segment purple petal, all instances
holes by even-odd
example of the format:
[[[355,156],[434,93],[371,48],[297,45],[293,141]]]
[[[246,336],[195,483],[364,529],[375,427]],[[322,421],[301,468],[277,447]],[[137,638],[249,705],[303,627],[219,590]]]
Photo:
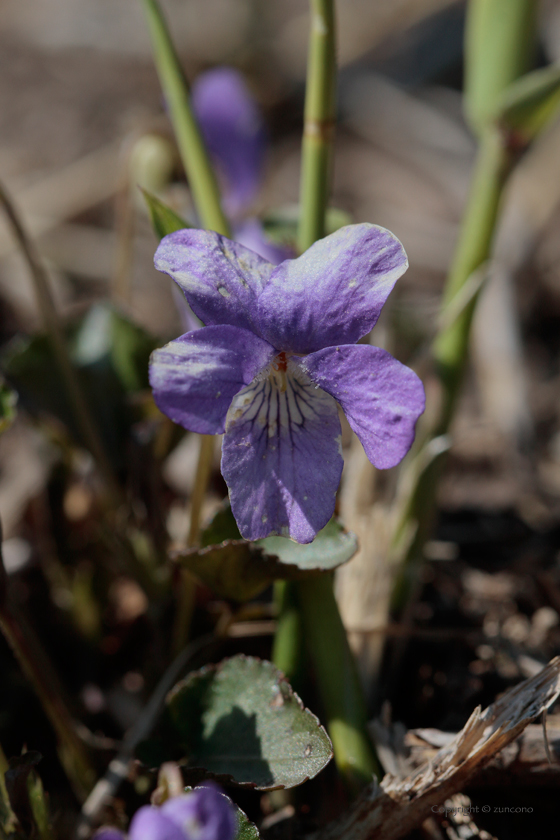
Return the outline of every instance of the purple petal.
[[[414,439],[416,421],[425,409],[425,395],[422,383],[415,373],[392,357],[388,352],[379,348],[364,344],[325,348],[301,360],[301,366],[311,380],[334,397],[340,404],[352,428],[360,440],[369,459],[377,468],[386,469],[397,465],[410,448]]]
[[[257,308],[256,301],[271,273],[273,266],[252,251],[212,231],[185,229],[173,233],[163,238],[157,249],[154,260],[155,268],[170,275],[183,291],[193,311],[206,325],[229,324],[254,331],[253,321]]]
[[[133,817],[130,825],[129,834],[129,840],[185,840],[185,835],[181,829],[176,823],[163,813],[161,809],[148,805],[140,808]]]
[[[110,826],[101,826],[93,835],[92,840],[126,840],[126,835],[121,831],[114,827]]]
[[[311,542],[319,530],[326,525],[334,511],[335,497],[343,466],[340,444],[341,431],[336,404],[332,398],[312,384],[292,360],[288,360],[287,372],[273,371],[266,378],[261,375],[235,397],[228,413],[222,451],[222,473],[228,485],[232,509],[242,535],[247,539],[258,539],[273,534],[288,536],[300,543]]]
[[[262,223],[256,218],[250,218],[235,226],[234,231],[235,240],[244,246],[250,249],[273,265],[277,265],[283,261],[292,257],[293,253],[291,248],[274,243],[266,237]]]
[[[184,333],[197,330],[203,326],[201,322],[193,312],[189,305],[183,292],[176,283],[171,283],[173,299],[177,309]]]
[[[195,81],[192,88],[192,104],[208,149],[216,162],[223,181],[224,209],[228,215],[235,216],[247,208],[254,199],[260,185],[266,144],[264,125],[259,111],[241,74],[234,69],[222,67],[202,74]]]
[[[285,261],[274,270],[259,299],[258,306],[259,334],[279,349],[305,354],[336,344],[354,343],[374,327],[384,303],[397,280],[408,267],[406,255],[400,241],[389,231],[371,224],[358,224],[344,227],[316,243],[297,259]]]
[[[193,837],[193,840],[232,840],[236,832],[237,824],[236,814],[229,799],[214,785],[208,783],[187,794],[169,799],[163,804],[161,811],[177,825],[181,827],[186,837]]]
[[[186,334],[155,351],[151,358],[149,377],[155,400],[160,410],[177,423],[192,431],[207,434],[221,434],[224,430],[227,411],[235,394],[251,381],[269,363],[275,352],[267,343],[249,331],[228,325],[207,327]]]

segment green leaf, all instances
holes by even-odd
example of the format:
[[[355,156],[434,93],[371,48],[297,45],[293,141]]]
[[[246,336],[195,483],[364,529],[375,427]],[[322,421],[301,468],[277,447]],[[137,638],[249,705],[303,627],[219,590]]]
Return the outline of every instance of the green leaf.
[[[260,834],[255,824],[251,822],[245,813],[234,803],[232,803],[236,809],[238,821],[237,826],[237,832],[235,840],[259,840]]]
[[[235,840],[260,840],[260,834],[255,824],[251,822],[243,810],[224,793],[221,791],[221,795],[228,800],[236,812],[237,820],[237,831],[235,836]],[[184,788],[185,792],[186,793],[193,791],[193,787],[188,786]]]
[[[130,394],[148,387],[148,365],[150,353],[155,347],[155,340],[108,304],[98,304],[90,309],[82,319],[67,326],[65,332],[72,360],[77,369],[89,408],[102,435],[106,450],[118,469],[122,466],[131,424],[137,420],[137,413],[128,398]],[[49,338],[43,334],[12,343],[3,356],[2,367],[7,379],[17,390],[22,404],[30,413],[54,415],[68,428],[74,439],[83,444],[79,430],[76,426],[63,384],[60,378]]]
[[[255,597],[275,581],[281,579],[292,580],[305,578],[318,573],[330,571],[350,559],[357,551],[357,539],[353,533],[346,532],[340,523],[333,519],[319,533],[312,543],[305,545],[298,544],[286,538],[276,536],[253,542],[249,542],[236,537],[239,533],[229,506],[220,511],[202,534],[202,550],[174,552],[171,557],[194,574],[220,597],[241,601],[245,601]],[[219,544],[212,544],[221,539]]]
[[[282,564],[295,566],[302,571],[330,571],[349,560],[356,552],[358,548],[357,537],[351,532],[347,532],[339,522],[333,518],[317,535],[312,543],[301,545],[283,537],[273,536],[255,542],[254,545],[263,549],[265,554],[276,557]]]
[[[226,502],[214,516],[210,522],[203,530],[201,535],[200,542],[202,547],[212,546],[227,540],[241,540],[242,538],[238,527],[228,502]]]
[[[526,146],[547,126],[560,111],[560,66],[554,65],[528,73],[505,90],[499,104],[498,115],[499,124],[510,133],[516,145]]]
[[[267,212],[262,220],[266,235],[272,240],[281,244],[294,245],[297,238],[300,210],[298,204],[289,204],[274,209]],[[328,208],[326,213],[325,230],[325,235],[331,234],[340,228],[347,225],[352,224],[352,217],[346,211],[336,208]]]
[[[185,754],[187,767],[201,767],[217,779],[265,790],[294,787],[317,775],[332,758],[332,748],[329,738],[317,719],[302,703],[282,674],[269,662],[240,655],[194,672],[168,695],[167,706],[172,724]]]
[[[6,383],[0,376],[0,434],[7,430],[12,424],[16,416],[17,395]]]
[[[169,234],[179,230],[191,227],[186,221],[171,208],[154,195],[147,190],[141,188],[148,207],[153,228],[156,236],[160,239]]]

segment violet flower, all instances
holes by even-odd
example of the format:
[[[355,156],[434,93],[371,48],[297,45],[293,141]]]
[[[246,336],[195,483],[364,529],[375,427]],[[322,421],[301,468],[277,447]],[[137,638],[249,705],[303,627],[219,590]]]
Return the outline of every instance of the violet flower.
[[[269,262],[276,264],[293,255],[290,249],[272,242],[266,237],[261,221],[255,217],[243,218],[250,209],[261,187],[266,151],[266,132],[261,113],[241,74],[233,68],[219,67],[198,75],[192,87],[191,100],[205,143],[214,162],[221,182],[224,211],[231,221],[234,239],[257,253]]]
[[[266,134],[261,114],[240,73],[233,68],[219,67],[199,75],[193,84],[191,95],[192,105],[209,152],[216,162],[223,185],[223,201],[226,214],[234,218],[245,212],[254,200],[260,187],[266,149]]]
[[[152,353],[150,380],[157,406],[174,421],[197,433],[224,434],[221,469],[229,489],[232,510],[244,538],[255,540],[275,533],[307,544],[331,518],[343,466],[338,402],[373,465],[389,469],[400,461],[413,443],[415,422],[424,409],[424,389],[416,374],[379,347],[355,343],[372,329],[395,282],[407,268],[407,258],[400,242],[391,232],[371,224],[347,226],[317,242],[297,259],[287,260],[275,267],[245,247],[211,231],[180,230],[162,239],[155,256],[155,268],[170,275],[181,288],[194,312],[208,326],[184,335]]]
[[[226,796],[221,793],[218,787],[210,783],[206,783],[190,792],[180,796],[169,798],[160,808],[150,805],[141,807],[132,818],[127,840],[234,840],[237,824],[234,809]],[[125,835],[114,827],[104,827],[95,834],[94,840],[125,840]]]

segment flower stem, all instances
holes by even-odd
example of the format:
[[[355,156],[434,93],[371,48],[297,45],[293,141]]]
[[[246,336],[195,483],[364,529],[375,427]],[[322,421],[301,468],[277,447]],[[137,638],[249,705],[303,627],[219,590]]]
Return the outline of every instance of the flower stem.
[[[334,594],[330,575],[322,575],[309,581],[283,585],[277,592],[280,608],[278,627],[274,645],[274,661],[284,672],[295,673],[300,656],[302,629],[314,667],[337,765],[346,784],[354,793],[380,771],[367,728],[365,701]],[[325,235],[325,220],[329,190],[332,145],[335,116],[335,91],[336,73],[334,0],[310,0],[311,19],[303,136],[298,247],[302,252]],[[296,615],[294,595],[297,595],[300,617]]]
[[[332,575],[324,574],[315,578],[298,582],[297,589],[302,614],[304,635],[312,661],[326,717],[328,731],[333,743],[335,762],[347,786],[354,792],[372,781],[374,775],[381,777],[380,768],[367,732],[367,719],[365,703],[354,660],[347,639],[334,594]]]
[[[36,250],[24,227],[17,211],[5,188],[0,183],[0,203],[3,207],[30,271],[36,295],[38,307],[45,325],[76,422],[84,443],[92,454],[104,479],[113,504],[118,505],[122,499],[122,494],[111,464],[106,454],[98,431],[93,421],[75,369],[71,361],[64,334],[53,299],[46,271]]]
[[[335,16],[333,0],[311,0],[311,27],[310,31],[302,151],[302,163],[300,193],[300,214],[298,234],[298,246],[301,253],[325,235],[325,217],[328,199],[331,164],[331,154],[335,115],[335,92],[336,70],[335,39]]]
[[[497,222],[502,191],[513,162],[512,156],[504,144],[501,134],[497,128],[489,127],[482,135],[476,160],[471,189],[454,258],[443,295],[442,305],[443,309],[458,295],[474,272],[489,258]],[[433,353],[437,372],[443,388],[443,401],[436,435],[446,433],[451,421],[462,382],[468,351],[470,329],[478,297],[477,293],[451,323],[445,326],[435,339]]]
[[[191,105],[188,84],[182,69],[158,0],[142,0],[151,36],[155,64],[168,107],[179,151],[192,193],[194,202],[203,226],[231,238],[231,230],[222,208],[217,180]],[[213,441],[211,436],[201,435],[199,457],[192,500],[188,543],[193,546],[198,541],[201,509],[211,472]],[[194,601],[194,580],[187,571],[181,571],[173,641],[175,652],[187,642]]]
[[[279,580],[274,583],[274,600],[277,608],[278,616],[272,652],[272,660],[278,669],[281,670],[294,687],[301,669],[303,640],[301,613],[298,606],[297,591],[293,582]]]
[[[194,202],[204,227],[215,231],[229,237],[231,233],[229,224],[222,210],[218,186],[214,171],[206,150],[203,139],[191,106],[188,85],[172,42],[168,28],[157,0],[142,0],[151,36],[155,63],[162,88],[165,96],[181,157],[193,195]]]
[[[189,531],[187,539],[188,546],[195,546],[199,542],[200,534],[200,524],[202,508],[212,469],[214,452],[214,436],[200,434],[199,438],[200,446],[194,485],[191,497],[191,511]],[[181,568],[176,608],[176,614],[173,632],[173,651],[176,656],[187,642],[194,606],[196,583],[194,578],[188,570]]]
[[[535,42],[536,4],[531,0],[470,0],[468,7],[465,52],[465,108],[473,129],[479,136],[479,146],[469,194],[454,257],[443,294],[442,313],[449,312],[475,274],[490,259],[504,187],[515,162],[515,152],[510,148],[495,119],[499,100],[505,89],[529,68]],[[423,542],[428,538],[435,515],[437,485],[445,460],[445,446],[437,458],[425,457],[425,467],[414,475],[396,532],[393,548],[396,560],[405,564],[394,594],[395,609],[402,607],[409,589],[406,579],[412,564],[421,560]],[[442,318],[442,325],[433,345],[433,356],[441,387],[441,403],[438,416],[419,456],[445,438],[452,422],[466,367],[470,330],[478,298],[477,290],[453,319]],[[398,545],[399,537],[411,527],[416,529],[414,539],[402,552]],[[410,461],[408,474],[417,467]],[[404,472],[403,484],[411,477]]]

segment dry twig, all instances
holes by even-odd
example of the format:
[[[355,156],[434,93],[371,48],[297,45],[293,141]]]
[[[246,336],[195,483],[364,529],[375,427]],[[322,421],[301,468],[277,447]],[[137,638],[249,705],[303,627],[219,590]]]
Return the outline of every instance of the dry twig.
[[[517,738],[519,734],[560,696],[560,658],[555,658],[536,676],[521,683],[507,692],[483,712],[477,707],[464,727],[449,744],[438,751],[436,755],[403,780],[387,774],[379,787],[375,783],[367,788],[349,812],[316,835],[316,840],[395,840],[404,836],[430,816],[432,807],[440,805],[463,788],[474,773],[489,762],[496,754]]]

